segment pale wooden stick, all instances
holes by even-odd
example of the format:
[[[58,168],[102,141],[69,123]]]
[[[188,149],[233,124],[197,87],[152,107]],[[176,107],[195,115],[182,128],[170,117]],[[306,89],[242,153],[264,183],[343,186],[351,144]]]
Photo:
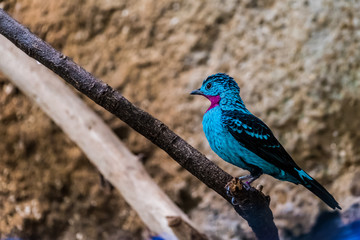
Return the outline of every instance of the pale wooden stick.
[[[207,236],[197,231],[194,227],[190,225],[179,217],[176,217],[170,216],[166,218],[168,219],[168,224],[172,229],[175,234],[178,238],[178,240],[208,240]]]
[[[168,224],[167,216],[178,216],[190,223],[188,218],[153,181],[144,169],[138,158],[130,152],[103,121],[54,73],[28,56],[0,34],[0,70],[24,93],[39,105],[42,110],[79,146],[89,159],[99,170],[121,193],[125,199],[133,208],[150,230],[168,239],[177,239]]]

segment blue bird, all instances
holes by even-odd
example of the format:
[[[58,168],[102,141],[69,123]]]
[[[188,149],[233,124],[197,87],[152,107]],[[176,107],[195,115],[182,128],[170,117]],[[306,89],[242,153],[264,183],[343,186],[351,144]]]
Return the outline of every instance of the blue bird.
[[[298,166],[275,137],[269,127],[262,121],[251,113],[245,106],[240,96],[240,89],[232,77],[222,73],[217,73],[205,79],[200,89],[195,90],[190,93],[193,95],[200,95],[204,96],[210,100],[211,104],[203,117],[203,129],[210,146],[215,153],[226,161],[241,168],[249,171],[250,175],[240,177],[239,180],[248,180],[245,184],[249,189],[251,183],[263,174],[267,174],[281,180],[303,185],[322,200],[330,207],[334,209],[341,209],[339,205],[332,195],[321,185]]]

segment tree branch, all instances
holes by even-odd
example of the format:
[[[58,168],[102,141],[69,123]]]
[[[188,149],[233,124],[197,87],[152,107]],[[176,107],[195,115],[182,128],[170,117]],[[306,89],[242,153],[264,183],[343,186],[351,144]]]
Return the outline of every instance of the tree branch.
[[[181,210],[170,199],[153,180],[147,172],[138,157],[133,154],[120,140],[110,128],[66,83],[50,70],[27,55],[0,34],[0,71],[12,81],[18,88],[41,108],[83,152],[96,167],[106,179],[106,183],[111,182],[119,191],[128,204],[134,209],[150,231],[164,238],[176,239],[177,234],[172,227],[168,225],[168,216],[174,216],[189,224],[189,228],[196,231],[195,226]],[[151,202],[152,208],[148,207]]]
[[[7,38],[23,51],[47,67],[81,92],[129,125],[131,127],[168,153],[171,157],[192,174],[223,197],[229,202],[232,200],[227,196],[224,188],[227,183],[232,180],[232,177],[221,169],[202,154],[173,132],[166,125],[143,110],[135,106],[125,98],[118,92],[105,83],[93,76],[70,59],[33,34],[25,27],[12,18],[2,9],[0,9],[0,33]],[[234,207],[237,213],[245,219],[256,235],[258,239],[278,239],[278,234],[277,229],[273,221],[273,216],[269,206],[269,201],[261,192],[254,189],[251,191],[247,191],[243,188],[239,188],[235,193],[238,199],[241,204]]]

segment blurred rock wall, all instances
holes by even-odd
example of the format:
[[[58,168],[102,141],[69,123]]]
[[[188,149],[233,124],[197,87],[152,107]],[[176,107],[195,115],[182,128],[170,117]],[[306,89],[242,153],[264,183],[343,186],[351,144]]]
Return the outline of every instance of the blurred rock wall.
[[[250,110],[265,121],[296,161],[331,192],[343,208],[342,217],[344,222],[350,222],[360,216],[358,208],[360,201],[360,150],[357,145],[360,139],[359,123],[360,113],[360,2],[346,0],[290,1],[270,0],[220,1],[165,1],[161,0],[117,1],[78,0],[74,1],[6,0],[0,2],[0,6],[35,33],[91,72],[121,92],[128,99],[167,124],[177,133],[203,152],[223,168],[235,176],[246,173],[219,159],[210,149],[202,132],[201,119],[209,103],[204,99],[190,97],[188,92],[199,87],[203,79],[216,72],[225,72],[234,77],[241,87],[241,95]],[[0,99],[0,135],[3,139],[0,143],[0,205],[4,210],[0,215],[0,232],[26,237],[73,239],[121,238],[142,239],[147,233],[145,227],[116,191],[105,194],[98,181],[98,173],[76,146],[35,106],[4,78],[0,77],[1,94]],[[254,238],[247,224],[234,213],[231,207],[218,196],[181,168],[164,153],[104,110],[88,101],[134,153],[142,155],[147,170],[173,200],[186,212],[211,239],[233,239]],[[268,176],[263,176],[254,184],[263,184],[265,193],[271,196],[271,208],[283,239],[289,239],[309,231],[319,213],[330,209],[303,187],[281,182]]]

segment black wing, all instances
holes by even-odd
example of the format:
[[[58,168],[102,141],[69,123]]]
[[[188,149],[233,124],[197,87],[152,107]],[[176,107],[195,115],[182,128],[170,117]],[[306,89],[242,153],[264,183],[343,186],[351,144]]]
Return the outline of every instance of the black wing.
[[[246,114],[239,111],[223,111],[222,117],[222,121],[230,133],[240,144],[266,161],[283,170],[295,176],[295,167],[300,169],[291,157],[277,140],[268,126],[258,118],[251,114]]]

